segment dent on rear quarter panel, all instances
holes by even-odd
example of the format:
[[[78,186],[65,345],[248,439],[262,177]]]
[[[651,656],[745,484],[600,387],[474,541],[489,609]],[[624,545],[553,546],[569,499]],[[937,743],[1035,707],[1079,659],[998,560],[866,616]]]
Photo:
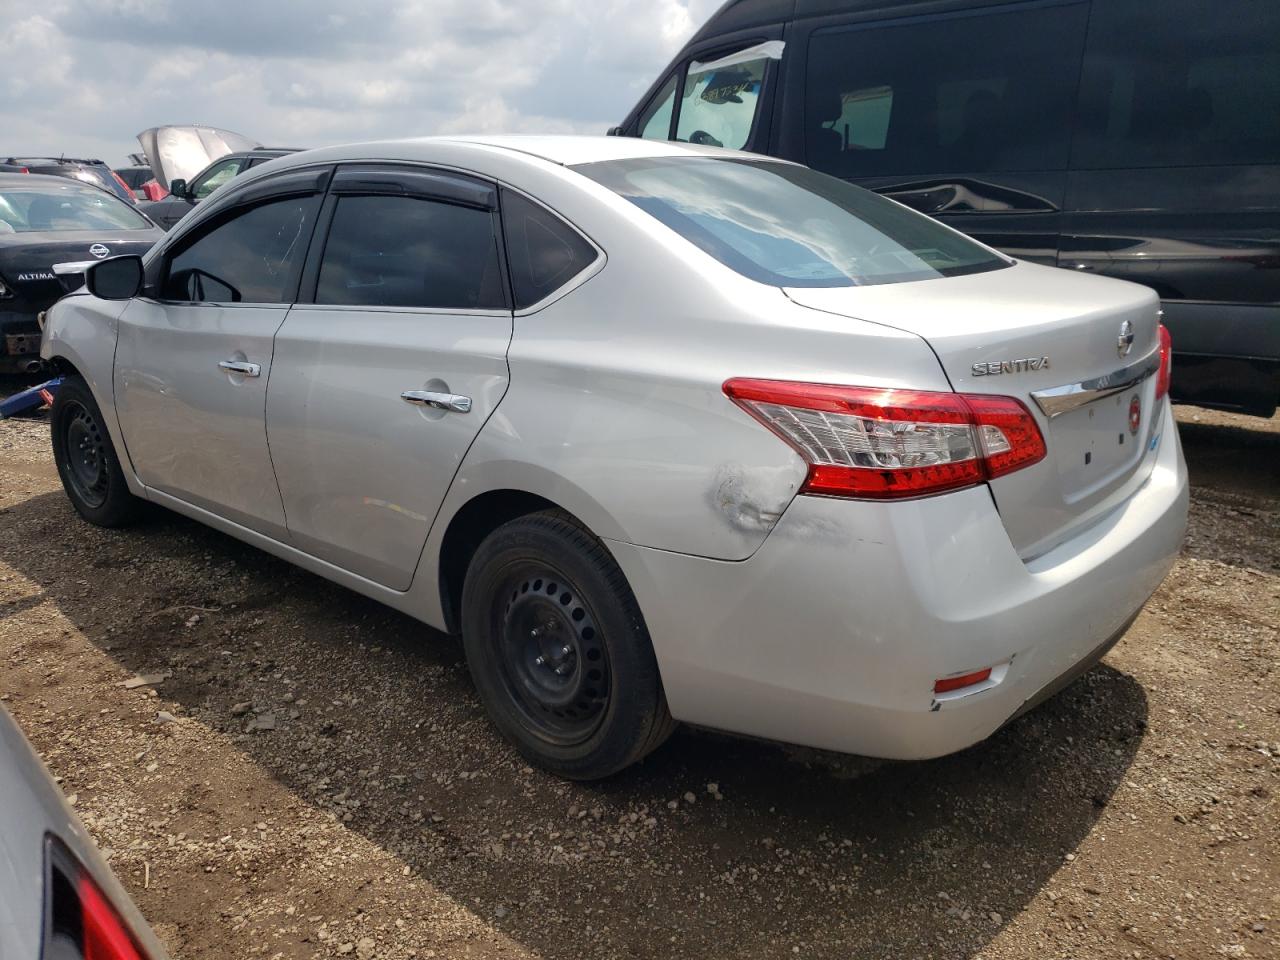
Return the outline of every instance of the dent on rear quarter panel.
[[[72,295],[57,302],[47,312],[40,353],[44,360],[64,359],[75,367],[87,382],[101,411],[114,447],[122,462],[123,472],[131,492],[141,495],[143,490],[136,478],[120,431],[114,403],[114,359],[119,319],[131,301],[105,301],[89,295]]]

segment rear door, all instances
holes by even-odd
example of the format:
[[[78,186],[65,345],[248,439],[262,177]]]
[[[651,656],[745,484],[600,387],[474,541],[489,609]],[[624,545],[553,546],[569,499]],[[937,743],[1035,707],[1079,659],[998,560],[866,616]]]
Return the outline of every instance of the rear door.
[[[330,168],[310,168],[265,179],[241,194],[238,202],[181,236],[150,269],[155,271],[154,286],[129,303],[120,319],[114,376],[117,410],[129,456],[144,484],[279,540],[285,536],[284,514],[269,455],[265,427],[266,387],[271,371],[273,338],[294,299]]]
[[[267,428],[292,542],[305,551],[389,588],[408,589],[431,523],[465,453],[506,390],[512,322],[501,250],[497,192],[494,184],[455,173],[398,165],[339,166],[322,217],[328,232],[308,262],[301,298],[275,336],[273,369],[267,400]]]
[[[789,40],[777,134],[772,152],[880,192],[1016,256],[1052,265],[1057,261],[1073,109],[1089,7],[1079,0],[1052,0],[889,19],[871,19],[867,13],[798,21]]]

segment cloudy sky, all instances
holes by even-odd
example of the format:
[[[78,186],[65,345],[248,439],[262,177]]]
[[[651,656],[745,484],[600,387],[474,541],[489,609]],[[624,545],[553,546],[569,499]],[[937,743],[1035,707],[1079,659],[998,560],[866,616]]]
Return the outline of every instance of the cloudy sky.
[[[467,132],[601,132],[621,119],[682,44],[722,0],[41,0],[0,0],[0,153],[89,155],[117,165],[138,148],[135,133],[159,124],[198,122],[237,131],[270,145],[309,146],[382,137]]]

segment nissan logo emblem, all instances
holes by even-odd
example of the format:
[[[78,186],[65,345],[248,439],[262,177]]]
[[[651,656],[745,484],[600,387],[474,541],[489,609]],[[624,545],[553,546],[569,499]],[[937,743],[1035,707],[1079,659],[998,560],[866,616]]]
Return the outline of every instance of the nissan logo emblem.
[[[1135,340],[1132,321],[1126,320],[1122,322],[1117,340],[1117,350],[1120,357],[1126,357],[1131,352],[1134,341]]]
[[[110,252],[108,248],[103,243],[94,243],[89,249],[90,254],[99,259],[106,258]]]

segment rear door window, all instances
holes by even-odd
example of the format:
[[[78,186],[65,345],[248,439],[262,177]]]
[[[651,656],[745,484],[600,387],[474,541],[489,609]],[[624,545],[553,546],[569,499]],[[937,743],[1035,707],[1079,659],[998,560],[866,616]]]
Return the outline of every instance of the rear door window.
[[[1218,165],[1280,162],[1280,4],[1272,0],[1165,0],[1157,4],[1133,0],[1111,0],[1094,6],[1081,81],[1080,109],[1073,153],[1074,167],[1099,169],[1133,167]]]
[[[815,168],[843,177],[980,172],[1050,171],[1066,169],[1074,97],[1079,73],[1088,9],[1084,3],[1066,3],[992,12],[981,11],[827,28],[813,33],[808,52],[804,118],[807,162]]]
[[[487,210],[420,197],[388,195],[339,196],[321,261],[315,303],[370,307],[411,307],[445,309],[502,309],[506,306],[493,214]]]
[[[573,228],[554,214],[523,196],[510,190],[502,190],[502,216],[516,309],[524,309],[545,299],[566,285],[597,259],[597,249]]]

